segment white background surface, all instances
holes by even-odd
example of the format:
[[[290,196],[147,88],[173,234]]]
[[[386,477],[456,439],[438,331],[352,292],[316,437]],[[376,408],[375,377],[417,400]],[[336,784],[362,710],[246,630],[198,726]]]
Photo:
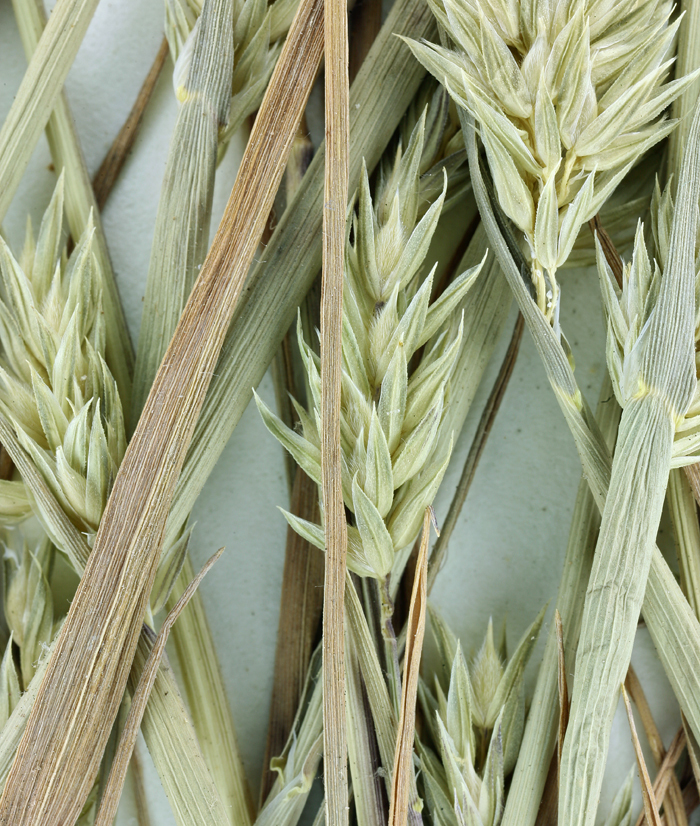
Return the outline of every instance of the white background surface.
[[[506,617],[510,644],[514,643],[542,605],[556,594],[580,469],[570,435],[552,395],[527,332],[511,383],[450,546],[449,559],[432,596],[469,652],[480,644],[490,615],[498,628]],[[281,449],[265,431],[254,408],[248,408],[194,510],[193,559],[197,567],[222,544],[228,548],[214,574],[205,579],[202,590],[213,627],[248,776],[257,797],[268,715],[286,524],[275,508],[287,501]],[[102,0],[67,82],[67,90],[89,168],[93,175],[126,117],[161,42],[163,8],[159,0]],[[104,225],[133,339],[137,337],[160,184],[177,109],[171,85],[172,64],[168,62],[147,112],[140,135],[104,212]],[[591,404],[595,404],[604,369],[604,334],[595,272],[591,270],[564,274],[562,324],[575,353],[578,379]],[[21,248],[27,212],[37,228],[56,181],[43,137],[3,225],[13,249]],[[643,682],[666,746],[679,725],[679,714],[645,631],[640,631],[633,661]],[[8,111],[26,65],[13,18],[10,0],[0,0],[0,118]],[[480,391],[437,502],[438,520],[444,515],[476,422],[505,346],[503,340]],[[602,812],[634,762],[627,725],[618,708]],[[218,173],[213,224],[215,229],[232,185],[241,143],[230,150]],[[148,766],[148,791],[154,825],[174,823],[156,774]],[[121,807],[120,824],[136,823],[128,799]],[[275,402],[268,377],[259,389],[270,406]]]

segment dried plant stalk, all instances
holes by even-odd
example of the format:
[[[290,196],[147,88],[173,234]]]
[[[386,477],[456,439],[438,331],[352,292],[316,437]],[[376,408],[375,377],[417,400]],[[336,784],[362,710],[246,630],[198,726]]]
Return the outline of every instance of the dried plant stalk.
[[[519,314],[505,355],[495,382],[481,416],[464,465],[463,470],[441,531],[430,558],[428,570],[428,589],[430,590],[444,561],[449,541],[471,486],[479,462],[510,380],[516,362],[524,327],[523,316]]]
[[[621,689],[629,724],[640,776],[644,809],[645,815],[649,826],[661,826],[661,822],[659,814],[653,787],[647,769],[639,740],[637,734],[630,702],[623,683]]]
[[[177,535],[228,439],[252,397],[251,387],[257,386],[294,318],[295,312],[320,269],[324,149],[320,147],[291,204],[280,221],[265,251],[264,260],[257,264],[248,281],[246,302],[237,314],[224,346],[174,499],[168,534]],[[428,36],[435,31],[435,23],[423,0],[398,0],[394,5],[351,90],[350,121],[351,143],[349,187],[353,190],[359,181],[363,156],[369,170],[374,168],[405,110],[416,93],[424,72],[394,35]]]
[[[46,135],[55,169],[65,174],[65,212],[73,240],[77,243],[91,217],[95,227],[94,248],[103,278],[103,307],[105,314],[107,338],[106,359],[118,386],[123,408],[128,413],[131,393],[131,379],[134,363],[133,350],[109,254],[99,211],[73,119],[65,93],[61,92],[56,96],[51,115],[46,124]],[[46,18],[42,0],[13,0],[15,15],[24,50],[29,61],[36,51],[46,23]]]
[[[321,319],[321,462],[326,554],[325,567],[323,617],[323,688],[324,784],[327,826],[341,826],[348,823],[347,744],[346,734],[344,625],[344,597],[347,542],[346,518],[342,492],[340,426],[342,357],[342,333],[346,208],[348,200],[349,134],[349,103],[347,13],[345,0],[324,0],[325,88],[325,128],[326,138],[323,222],[323,261]]]
[[[140,679],[132,700],[130,709],[103,795],[95,822],[95,826],[110,826],[115,818],[129,763],[150,694],[157,676],[160,663],[171,628],[193,595],[206,574],[221,556],[223,547],[207,561],[199,573],[192,581],[164,621],[150,654],[142,671]]]
[[[427,565],[430,524],[430,508],[426,508],[424,517],[420,549],[418,557],[407,626],[406,644],[399,724],[392,777],[392,792],[390,802],[389,826],[404,826],[408,820],[408,812],[413,772],[413,748],[415,736],[415,709],[427,605]]]
[[[127,118],[109,149],[92,181],[92,185],[99,210],[102,210],[113,188],[137,136],[147,106],[169,53],[168,39],[164,38]]]
[[[143,772],[143,767],[140,755],[140,751],[137,743],[134,748],[131,759],[131,770],[132,786],[136,811],[137,826],[151,826],[151,821],[149,813],[148,802],[146,794]]]
[[[666,752],[662,739],[652,715],[640,682],[631,664],[625,679],[625,687],[641,718],[643,727],[655,761],[657,768],[661,769],[666,757]],[[680,785],[675,775],[672,771],[669,775],[669,789],[666,797],[658,793],[655,780],[655,794],[659,805],[663,805],[668,826],[687,826]]]
[[[144,411],[120,469],[87,566],[54,651],[0,803],[0,822],[57,824],[77,815],[86,799],[124,689],[157,564],[159,550],[172,493],[228,324],[286,163],[287,154],[321,58],[320,6],[309,0],[301,6],[272,79],[247,148],[220,229],[167,352]]]
[[[202,753],[167,657],[163,657],[145,711],[141,728],[148,750],[154,762],[178,826],[230,826],[231,821],[219,795]],[[151,630],[144,626],[137,648],[129,681],[129,690],[135,692],[142,672],[149,658],[156,636]]]

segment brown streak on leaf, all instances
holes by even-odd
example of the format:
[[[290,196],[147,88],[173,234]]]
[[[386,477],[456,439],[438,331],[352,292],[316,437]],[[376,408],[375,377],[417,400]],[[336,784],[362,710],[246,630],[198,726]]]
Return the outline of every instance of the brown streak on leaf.
[[[622,288],[623,263],[620,255],[610,237],[603,227],[599,215],[595,215],[589,222],[589,227],[594,236],[597,236],[602,248],[607,261],[615,277],[619,287]]]

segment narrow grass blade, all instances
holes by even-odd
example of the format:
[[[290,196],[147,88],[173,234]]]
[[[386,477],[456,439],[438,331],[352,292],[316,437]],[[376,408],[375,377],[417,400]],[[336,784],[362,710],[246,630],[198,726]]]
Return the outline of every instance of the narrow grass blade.
[[[641,684],[634,670],[630,664],[625,681],[625,687],[631,700],[637,709],[658,770],[662,768],[666,756],[666,750],[648,704]],[[668,790],[665,796],[658,791],[656,786],[661,776],[657,775],[655,782],[655,793],[658,803],[663,806],[668,826],[686,826],[687,822],[682,799],[682,794],[678,780],[673,772],[668,772],[669,781]]]
[[[564,637],[561,616],[558,609],[555,609],[555,630],[557,643],[558,661],[558,682],[559,704],[559,719],[557,745],[558,775],[561,771],[561,755],[569,718],[569,697],[565,653]]]
[[[255,818],[255,809],[240,751],[228,699],[201,594],[197,590],[172,631],[172,639],[180,662],[183,685],[197,738],[221,798],[231,815],[232,822],[238,826],[252,823]],[[172,610],[194,577],[194,572],[191,559],[187,552],[179,577],[166,604],[167,610]]]
[[[158,674],[160,663],[171,628],[195,592],[203,578],[220,557],[223,551],[222,547],[216,554],[211,557],[192,581],[174,607],[167,615],[159,632],[154,645],[144,667],[137,687],[132,699],[130,709],[100,805],[95,822],[95,826],[110,826],[115,818],[129,763],[150,694]]]
[[[142,734],[155,765],[178,826],[230,826],[231,822],[218,793],[201,751],[192,725],[167,658],[162,658],[141,724]],[[129,680],[129,691],[135,692],[141,675],[155,643],[156,635],[145,626],[140,636]]]
[[[132,402],[132,422],[137,422],[166,349],[207,253],[216,166],[219,125],[227,120],[230,104],[231,77],[233,72],[233,30],[234,0],[206,0],[194,36],[191,66],[180,86],[178,117],[171,137],[167,163],[161,188],[146,286],[141,327],[138,342]]]
[[[159,549],[172,494],[226,331],[284,167],[290,145],[320,60],[321,44],[319,6],[307,1],[301,6],[274,73],[245,154],[219,232],[188,303],[115,482],[90,558],[65,622],[0,803],[0,816],[17,824],[35,822],[39,816],[47,826],[76,816],[89,793],[127,678],[157,564]]]
[[[700,529],[696,502],[688,480],[687,469],[672,469],[670,473],[667,496],[671,518],[675,533],[682,588],[696,616],[700,617]]]
[[[5,121],[0,131],[0,222],[5,215],[36,144],[49,118],[62,89],[63,84],[97,6],[99,0],[59,0],[52,13],[49,22],[41,36]]]
[[[385,796],[382,787],[383,782],[378,772],[381,765],[377,749],[374,727],[362,680],[359,662],[352,639],[346,634],[346,681],[347,733],[350,773],[353,799],[358,826],[386,826],[387,816],[384,804]]]

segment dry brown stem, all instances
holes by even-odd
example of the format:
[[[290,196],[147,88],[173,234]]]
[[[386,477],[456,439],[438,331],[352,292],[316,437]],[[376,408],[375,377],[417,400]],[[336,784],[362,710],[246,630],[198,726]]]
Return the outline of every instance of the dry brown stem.
[[[148,700],[157,676],[160,663],[171,628],[195,592],[203,578],[220,557],[224,549],[222,548],[208,560],[165,619],[141,675],[119,743],[95,822],[95,826],[111,826],[116,816],[118,806],[130,761]]]
[[[169,53],[168,41],[164,37],[151,67],[138,94],[135,102],[125,122],[116,137],[93,179],[92,185],[96,200],[100,211],[102,211],[136,138],[147,106]]]
[[[524,328],[523,315],[518,314],[509,345],[480,419],[465,462],[461,476],[439,536],[431,554],[428,573],[428,586],[429,592],[444,561],[449,541],[474,478],[479,463],[513,372],[517,358]]]
[[[630,700],[623,684],[621,690],[626,710],[636,757],[641,784],[644,812],[647,822],[651,826],[661,826],[661,821],[656,800],[655,792],[650,779],[636,730]]]
[[[219,230],[159,370],[150,395],[119,472],[82,579],[51,658],[0,802],[0,823],[21,826],[39,823],[48,826],[74,822],[92,786],[126,683],[158,561],[158,553],[172,494],[223,340],[285,166],[290,147],[320,60],[322,45],[322,0],[304,0],[298,11],[264,99]]]
[[[666,751],[660,734],[654,720],[642,686],[634,670],[630,664],[625,682],[625,686],[630,698],[637,709],[658,770],[661,767],[666,756]],[[666,799],[657,794],[658,805],[663,805],[667,826],[683,826],[687,823],[680,785],[675,775],[671,772],[670,783]]]

